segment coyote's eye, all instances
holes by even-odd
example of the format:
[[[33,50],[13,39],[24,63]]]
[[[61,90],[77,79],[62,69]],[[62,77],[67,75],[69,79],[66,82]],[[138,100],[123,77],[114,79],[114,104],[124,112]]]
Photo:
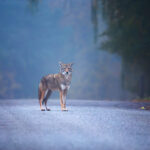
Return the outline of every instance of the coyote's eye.
[[[72,68],[68,68],[69,71],[72,71]]]
[[[65,68],[61,68],[62,71],[65,71]]]

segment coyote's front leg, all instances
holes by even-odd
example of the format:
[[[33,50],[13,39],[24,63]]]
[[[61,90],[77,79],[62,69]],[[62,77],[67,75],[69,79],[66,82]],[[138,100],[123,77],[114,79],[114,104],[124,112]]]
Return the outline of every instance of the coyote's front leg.
[[[60,98],[61,110],[63,111],[67,111],[66,106],[66,100],[67,90],[62,90],[64,91],[60,91]]]

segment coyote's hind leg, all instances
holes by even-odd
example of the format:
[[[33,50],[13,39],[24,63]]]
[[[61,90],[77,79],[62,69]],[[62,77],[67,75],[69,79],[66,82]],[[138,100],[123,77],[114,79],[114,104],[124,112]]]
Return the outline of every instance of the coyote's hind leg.
[[[41,92],[40,97],[40,107],[41,111],[45,111],[45,110],[42,106],[42,102],[44,98],[45,92],[46,91],[39,91]]]
[[[43,98],[43,103],[45,103],[46,110],[49,111],[51,110],[47,107],[47,103],[48,99],[52,92],[51,90],[48,90],[46,95],[44,99]]]

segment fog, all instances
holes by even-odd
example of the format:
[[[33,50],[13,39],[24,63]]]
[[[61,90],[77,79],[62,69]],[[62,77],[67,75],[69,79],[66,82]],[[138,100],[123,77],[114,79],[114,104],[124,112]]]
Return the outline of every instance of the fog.
[[[123,88],[122,83],[122,58],[119,54],[106,51],[101,45],[102,43],[107,37],[98,38],[107,28],[107,22],[103,17],[101,8],[99,8],[96,25],[92,17],[92,0],[27,0],[12,0],[14,1],[7,0],[3,1],[1,0],[0,3],[0,66],[0,99],[19,98],[37,98],[37,93],[38,85],[42,76],[52,73],[59,73],[59,67],[58,62],[61,61],[65,63],[74,63],[73,70],[73,75],[71,87],[67,98],[74,99],[92,99],[103,100],[107,99],[112,100],[128,100],[132,99],[138,95],[130,90]],[[52,96],[52,98],[59,98],[56,91]]]

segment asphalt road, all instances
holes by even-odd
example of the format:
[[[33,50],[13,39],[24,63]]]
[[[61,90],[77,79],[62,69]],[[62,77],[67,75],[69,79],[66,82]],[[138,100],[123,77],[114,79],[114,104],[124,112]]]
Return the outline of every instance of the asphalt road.
[[[40,112],[39,107],[38,100],[0,100],[0,150],[53,150],[57,149],[64,150],[108,150],[150,150],[150,111],[138,109],[142,106],[148,105],[145,103],[141,103],[121,102],[117,101],[113,102],[109,101],[90,101],[72,100],[68,100],[68,107],[69,111],[63,113],[60,109],[59,102],[58,100],[49,100],[49,105],[51,105],[51,111]]]

